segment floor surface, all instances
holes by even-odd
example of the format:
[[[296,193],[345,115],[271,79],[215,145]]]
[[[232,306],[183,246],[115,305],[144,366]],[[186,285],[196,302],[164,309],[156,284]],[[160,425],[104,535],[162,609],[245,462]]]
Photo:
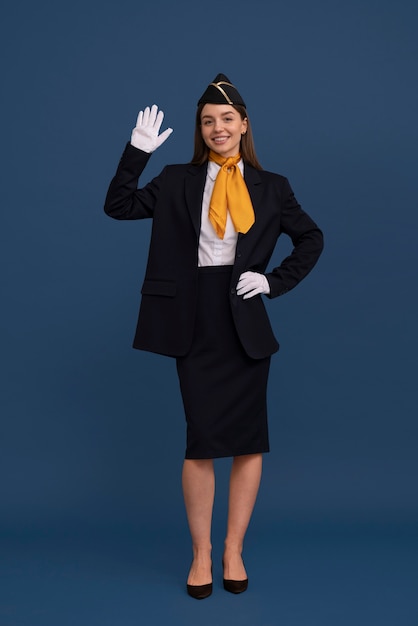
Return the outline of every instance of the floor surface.
[[[185,586],[190,554],[187,532],[184,528],[158,529],[109,532],[96,535],[72,531],[65,533],[29,533],[18,536],[4,536],[1,542],[0,626],[192,626],[418,626],[418,536],[411,526],[348,526],[278,525],[254,529],[248,538],[245,559],[250,581],[248,591],[236,597],[222,589],[221,548],[214,549],[214,593],[202,602],[187,597]]]

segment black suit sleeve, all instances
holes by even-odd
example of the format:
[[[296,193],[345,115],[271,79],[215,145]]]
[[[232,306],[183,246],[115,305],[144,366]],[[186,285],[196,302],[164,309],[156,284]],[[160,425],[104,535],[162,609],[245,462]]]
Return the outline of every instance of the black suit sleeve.
[[[154,179],[143,188],[137,189],[138,181],[139,177],[144,169],[151,155],[140,150],[128,143],[122,155],[115,175],[110,184],[105,201],[104,210],[106,214],[113,218],[121,220],[129,220],[151,218],[153,213],[160,187],[163,173],[158,177]]]
[[[314,267],[323,249],[323,234],[316,224],[302,209],[295,197],[288,180],[283,178],[282,197],[281,231],[291,238],[294,247],[290,255],[283,260],[281,264],[266,275],[270,288],[269,298],[273,298],[282,295],[295,287]]]

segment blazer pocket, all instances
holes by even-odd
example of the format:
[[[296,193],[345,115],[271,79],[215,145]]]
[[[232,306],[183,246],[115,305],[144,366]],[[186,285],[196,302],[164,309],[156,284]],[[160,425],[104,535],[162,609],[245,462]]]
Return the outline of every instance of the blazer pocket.
[[[145,279],[141,291],[142,295],[153,295],[170,297],[174,297],[176,294],[176,281],[157,280],[153,280]]]

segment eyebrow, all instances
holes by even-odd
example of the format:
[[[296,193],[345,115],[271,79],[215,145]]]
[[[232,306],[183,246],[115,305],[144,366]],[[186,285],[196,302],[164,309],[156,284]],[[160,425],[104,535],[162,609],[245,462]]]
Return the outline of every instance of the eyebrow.
[[[226,115],[234,115],[233,111],[226,111],[228,112],[221,113],[221,115],[222,117]],[[207,114],[206,114],[202,116],[202,120],[206,118],[211,119],[212,119],[215,117]]]

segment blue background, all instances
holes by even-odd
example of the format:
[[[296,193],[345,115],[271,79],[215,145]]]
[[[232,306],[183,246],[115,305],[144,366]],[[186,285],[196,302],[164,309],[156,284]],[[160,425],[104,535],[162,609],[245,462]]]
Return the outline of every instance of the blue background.
[[[102,1],[40,2],[18,0],[4,9],[1,22],[2,70],[2,373],[0,438],[1,626],[24,625],[239,624],[244,626],[354,624],[418,624],[417,582],[418,438],[416,391],[418,298],[417,287],[417,7],[415,2],[306,0],[227,3]],[[185,427],[173,360],[131,350],[150,230],[146,222],[117,223],[102,214],[104,196],[140,107],[157,102],[175,133],[153,156],[143,179],[149,180],[167,163],[190,160],[196,100],[218,72],[226,73],[245,97],[253,126],[258,156],[264,168],[287,175],[301,204],[325,231],[326,249],[313,273],[295,291],[266,304],[282,350],[273,359],[269,390],[271,454],[266,457],[264,479],[247,541],[246,560],[251,578],[249,592],[238,598],[223,593],[219,583],[229,461],[217,462],[218,488],[214,518],[215,594],[202,605],[186,597],[184,585],[191,554],[180,486]],[[288,253],[289,243],[280,240],[272,266]]]

